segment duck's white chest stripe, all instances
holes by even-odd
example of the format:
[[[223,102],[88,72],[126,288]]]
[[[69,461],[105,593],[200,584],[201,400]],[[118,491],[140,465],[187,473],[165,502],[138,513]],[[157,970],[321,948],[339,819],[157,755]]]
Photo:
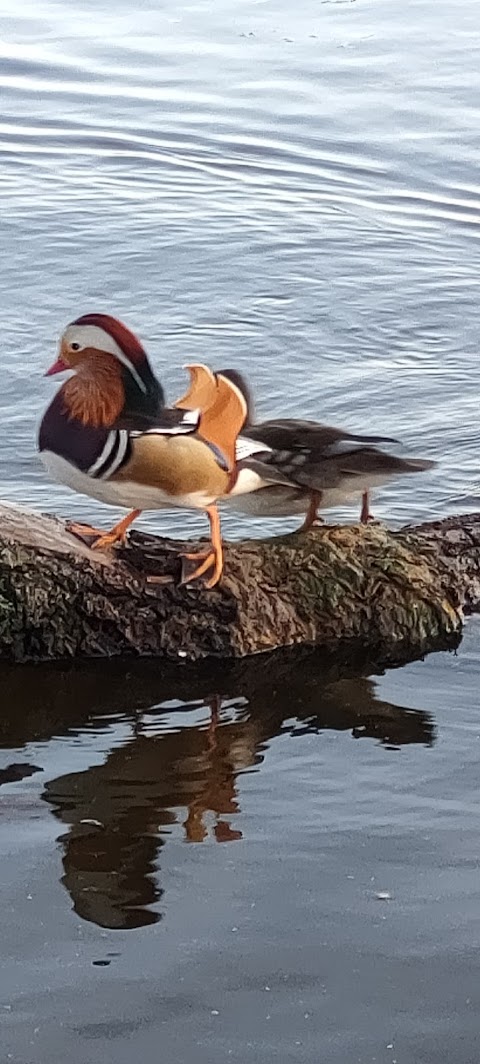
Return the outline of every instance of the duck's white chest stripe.
[[[129,433],[125,430],[112,430],[108,435],[104,446],[101,453],[92,465],[88,468],[88,474],[96,479],[107,479],[114,474],[116,470],[120,467],[126,456],[129,445]]]

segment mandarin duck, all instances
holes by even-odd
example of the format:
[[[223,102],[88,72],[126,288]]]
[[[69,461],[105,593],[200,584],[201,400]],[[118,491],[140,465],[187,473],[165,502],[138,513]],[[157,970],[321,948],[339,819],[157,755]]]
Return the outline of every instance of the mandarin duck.
[[[69,529],[80,534],[86,530],[97,534],[96,549],[124,541],[128,527],[143,509],[190,508],[205,510],[210,520],[211,550],[185,557],[200,561],[188,583],[213,569],[205,585],[212,588],[221,577],[223,562],[220,523],[215,501],[227,494],[235,476],[235,441],[247,415],[246,401],[237,387],[218,373],[213,380],[208,410],[184,414],[181,410],[165,408],[163,389],[153,373],[143,346],[128,328],[107,314],[86,314],[69,325],[61,336],[59,356],[47,372],[49,376],[69,369],[74,374],[61,386],[42,419],[38,442],[41,459],[49,474],[56,480],[81,493],[108,504],[127,508],[131,512],[108,533],[72,524]],[[197,371],[191,370],[193,382]]]
[[[305,532],[320,521],[318,510],[336,507],[359,495],[362,500],[360,521],[365,524],[372,519],[369,508],[369,494],[372,488],[385,484],[396,476],[425,471],[437,465],[433,460],[404,459],[388,453],[378,445],[397,442],[388,437],[356,435],[309,420],[293,419],[274,419],[255,424],[253,401],[248,384],[238,370],[222,370],[222,376],[234,383],[244,396],[247,407],[247,418],[236,445],[237,474],[235,482],[225,502],[233,509],[255,517],[282,517],[305,513],[305,519],[300,530]],[[197,365],[191,368],[191,385],[187,393],[174,405],[183,410],[201,407],[213,397],[211,371]]]

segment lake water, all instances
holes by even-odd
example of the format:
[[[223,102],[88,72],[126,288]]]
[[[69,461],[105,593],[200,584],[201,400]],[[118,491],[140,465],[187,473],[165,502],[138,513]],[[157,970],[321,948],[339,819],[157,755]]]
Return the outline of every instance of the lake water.
[[[298,0],[227,0],[54,3],[0,4],[0,292],[2,319],[0,494],[6,499],[110,524],[113,513],[49,483],[35,457],[35,427],[55,384],[42,378],[64,324],[82,312],[101,309],[121,316],[142,338],[171,399],[184,389],[183,362],[196,360],[242,368],[254,386],[259,414],[302,415],[400,438],[407,454],[437,458],[438,470],[381,492],[375,513],[394,524],[478,508],[480,275],[480,28],[478,0]],[[0,1056],[17,1064],[128,1064],[139,1057],[149,1064],[287,1064],[474,1064],[478,1056],[480,911],[478,762],[480,750],[478,623],[471,621],[458,655],[439,655],[382,676],[356,676],[307,656],[239,664],[226,669],[166,670],[155,664],[0,670],[0,825],[2,862]],[[206,529],[198,515],[170,513],[144,518],[143,527],[182,535]],[[266,534],[293,526],[226,516],[226,535]]]

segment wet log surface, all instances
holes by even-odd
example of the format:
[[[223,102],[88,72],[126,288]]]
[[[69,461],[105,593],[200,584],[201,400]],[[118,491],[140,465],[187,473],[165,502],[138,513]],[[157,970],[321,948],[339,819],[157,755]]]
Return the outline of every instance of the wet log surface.
[[[469,514],[391,532],[384,525],[328,525],[310,532],[226,545],[224,577],[211,592],[196,584],[180,586],[181,569],[180,550],[191,550],[193,545],[133,532],[126,548],[95,552],[67,532],[63,521],[3,503],[0,507],[0,657],[16,661],[92,657],[143,656],[192,661],[207,657],[231,659],[291,646],[316,646],[345,657],[366,653],[371,660],[387,665],[414,659],[431,650],[455,646],[461,636],[464,614],[480,609],[480,514]],[[151,583],[150,576],[162,576],[162,582]]]

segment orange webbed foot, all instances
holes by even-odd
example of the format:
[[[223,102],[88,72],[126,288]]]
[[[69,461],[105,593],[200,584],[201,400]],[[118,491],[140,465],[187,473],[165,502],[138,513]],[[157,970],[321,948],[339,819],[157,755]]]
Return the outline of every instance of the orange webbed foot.
[[[125,545],[127,538],[127,530],[141,512],[140,510],[133,510],[107,533],[101,533],[92,546],[93,550],[104,549],[117,544]]]
[[[101,537],[105,534],[103,531],[90,525],[74,521],[68,521],[65,526],[67,531],[89,547]]]
[[[99,536],[95,542],[91,545],[93,550],[99,550],[108,548],[117,544],[123,546],[126,544],[127,537],[125,533],[116,533],[114,528],[109,533],[105,533]]]
[[[213,573],[204,583],[205,588],[209,589],[214,587],[219,581],[221,577],[223,568],[223,555],[216,550],[210,550],[196,553],[181,554],[183,561],[198,561],[200,563],[194,571],[183,574],[180,583],[182,585],[187,585],[201,578],[207,571],[213,567]]]

